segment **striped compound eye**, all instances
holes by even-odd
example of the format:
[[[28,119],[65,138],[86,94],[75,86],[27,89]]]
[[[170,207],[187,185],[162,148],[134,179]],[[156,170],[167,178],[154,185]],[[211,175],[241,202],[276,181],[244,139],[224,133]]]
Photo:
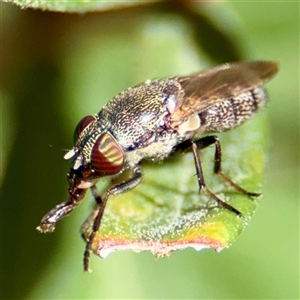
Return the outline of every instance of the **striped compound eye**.
[[[108,133],[103,133],[98,137],[94,146],[91,153],[91,164],[93,169],[98,173],[102,175],[114,175],[120,172],[124,167],[124,152],[120,146],[112,136]]]
[[[76,143],[76,142],[80,136],[91,123],[97,119],[93,116],[89,115],[89,116],[84,117],[78,124],[76,127],[74,134],[74,143]]]

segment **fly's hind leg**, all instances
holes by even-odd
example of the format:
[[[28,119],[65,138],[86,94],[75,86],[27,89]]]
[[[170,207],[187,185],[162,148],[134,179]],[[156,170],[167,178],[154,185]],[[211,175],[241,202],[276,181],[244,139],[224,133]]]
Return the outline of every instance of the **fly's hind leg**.
[[[195,142],[197,146],[200,150],[209,146],[213,144],[215,144],[215,150],[214,169],[214,173],[218,175],[221,178],[228,184],[238,191],[239,192],[248,196],[254,197],[258,197],[262,195],[259,193],[255,193],[249,192],[233,182],[233,181],[222,172],[221,165],[221,145],[219,140],[218,137],[214,136],[207,136]]]
[[[257,197],[261,195],[257,193],[252,193],[247,191],[238,185],[236,184],[221,171],[221,147],[219,139],[215,136],[207,136],[195,141],[191,141],[190,145],[186,144],[181,145],[181,149],[183,150],[191,147],[194,159],[197,175],[198,184],[201,190],[211,198],[216,201],[225,208],[233,212],[241,217],[242,213],[241,212],[225,202],[218,197],[207,188],[204,178],[200,159],[199,154],[199,150],[203,149],[213,144],[215,145],[215,156],[214,169],[214,173],[221,177],[225,182],[241,193],[250,196]]]

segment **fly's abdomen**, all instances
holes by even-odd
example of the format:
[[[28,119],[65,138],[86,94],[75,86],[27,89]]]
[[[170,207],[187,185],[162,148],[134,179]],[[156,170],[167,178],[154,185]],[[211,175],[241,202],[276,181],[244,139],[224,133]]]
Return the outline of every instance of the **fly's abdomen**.
[[[236,126],[241,124],[250,118],[254,116],[259,109],[265,105],[267,97],[266,93],[263,88],[257,86],[257,88],[240,94],[234,97],[225,100],[220,102],[199,114],[201,122],[201,126],[205,126],[205,131],[210,132],[220,132],[228,130]]]

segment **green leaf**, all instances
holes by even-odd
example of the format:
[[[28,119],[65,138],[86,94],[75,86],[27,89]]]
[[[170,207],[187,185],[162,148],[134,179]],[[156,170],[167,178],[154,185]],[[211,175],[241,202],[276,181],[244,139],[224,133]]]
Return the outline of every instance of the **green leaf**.
[[[121,1],[99,0],[86,1],[78,0],[66,0],[68,1],[56,0],[6,0],[3,2],[11,2],[23,8],[31,8],[51,11],[64,12],[74,13],[74,12],[78,13],[82,13],[99,11],[103,11],[122,8],[130,6],[135,6],[150,3],[147,1],[143,1],[139,2],[132,0]]]
[[[213,163],[214,147],[210,147],[201,151],[201,158],[207,186],[210,190],[243,213],[243,217],[239,218],[236,214],[225,209],[199,191],[195,173],[194,161],[191,153],[179,153],[159,164],[149,162],[142,164],[144,175],[141,184],[132,190],[109,199],[101,225],[92,246],[93,251],[101,257],[105,257],[114,250],[132,250],[137,252],[148,250],[159,257],[169,255],[174,251],[191,247],[197,250],[205,248],[213,248],[218,251],[228,247],[233,243],[249,222],[257,206],[258,201],[247,196],[241,194],[223,182],[218,176],[213,174]],[[223,172],[229,176],[235,182],[249,191],[254,192],[260,192],[264,160],[264,140],[263,119],[258,116],[253,120],[234,130],[220,134],[223,158]],[[81,228],[84,237],[88,239],[97,210],[95,210]],[[111,182],[109,186],[117,183]]]

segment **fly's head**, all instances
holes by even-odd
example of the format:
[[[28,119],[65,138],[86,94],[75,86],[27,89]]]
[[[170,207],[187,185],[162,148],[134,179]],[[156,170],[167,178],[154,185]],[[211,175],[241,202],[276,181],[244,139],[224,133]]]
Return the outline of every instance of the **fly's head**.
[[[72,165],[68,177],[71,193],[73,189],[86,189],[92,186],[99,177],[110,176],[116,175],[124,169],[125,163],[125,159],[124,152],[122,148],[113,136],[99,125],[98,115],[94,116],[89,115],[83,118],[78,124],[74,133],[74,147],[63,157],[66,159],[72,159]]]

